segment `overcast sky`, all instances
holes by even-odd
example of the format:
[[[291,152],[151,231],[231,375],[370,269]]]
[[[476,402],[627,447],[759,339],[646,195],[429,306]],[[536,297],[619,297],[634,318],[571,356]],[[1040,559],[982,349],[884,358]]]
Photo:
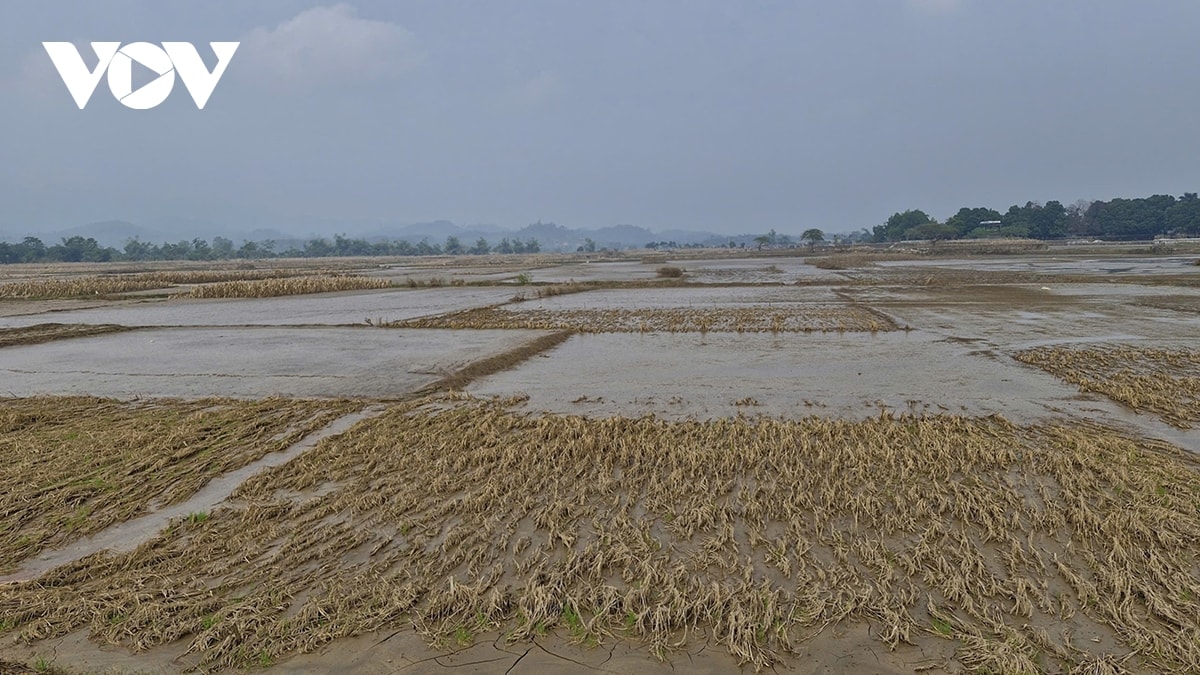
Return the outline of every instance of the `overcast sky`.
[[[185,218],[243,227],[276,226],[301,231],[444,219],[518,227],[540,219],[576,228],[629,224],[738,233],[818,227],[834,233],[873,226],[898,209],[921,208],[943,220],[961,206],[1138,196],[1200,190],[1200,3],[1195,0],[795,0],[507,0],[500,2],[444,0],[270,0],[207,2],[5,0],[0,15],[0,232],[43,231],[101,220]],[[142,112],[121,106],[102,80],[86,110],[78,110],[40,42],[72,41],[93,61],[89,41],[192,41],[212,67],[211,40],[243,42],[204,110],[198,110],[180,83],[163,106]]]

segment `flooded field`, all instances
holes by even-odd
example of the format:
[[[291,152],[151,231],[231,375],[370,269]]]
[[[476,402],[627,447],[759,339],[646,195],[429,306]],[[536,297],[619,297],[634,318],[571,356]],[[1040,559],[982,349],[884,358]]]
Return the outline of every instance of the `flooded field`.
[[[213,396],[260,398],[270,396],[348,398],[398,398],[431,384],[470,363],[513,348],[541,335],[536,331],[478,331],[453,335],[443,332],[362,328],[197,327],[189,328],[145,328],[106,335],[63,340],[37,345],[6,347],[0,357],[0,372],[5,396],[23,396],[62,394],[124,398],[139,397],[199,398]]]
[[[1196,672],[1200,661],[1200,269],[1193,256],[1100,255],[1056,250],[1037,254],[899,259],[900,255],[679,257],[659,253],[621,260],[479,257],[428,263],[337,263],[338,273],[389,281],[395,288],[261,298],[195,299],[160,293],[71,296],[73,270],[40,269],[11,279],[66,295],[0,298],[0,448],[6,452],[0,563],[0,665],[41,663],[84,672],[310,672],[351,668],[357,672],[758,672]],[[232,270],[207,276],[189,266],[186,289],[227,282]],[[268,280],[290,273],[273,269],[244,275]],[[659,275],[663,265],[682,268],[682,278]]]

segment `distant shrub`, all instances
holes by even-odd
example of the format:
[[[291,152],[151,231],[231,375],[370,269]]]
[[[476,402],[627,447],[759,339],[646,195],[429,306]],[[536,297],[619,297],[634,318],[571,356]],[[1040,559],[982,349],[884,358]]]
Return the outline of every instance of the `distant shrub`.
[[[664,278],[681,278],[684,273],[684,269],[676,266],[662,266],[657,269],[657,276]]]

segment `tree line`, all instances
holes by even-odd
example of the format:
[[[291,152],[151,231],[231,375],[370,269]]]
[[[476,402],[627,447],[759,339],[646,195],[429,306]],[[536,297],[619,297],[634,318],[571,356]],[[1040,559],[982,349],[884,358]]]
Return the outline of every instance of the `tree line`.
[[[1004,213],[985,207],[964,207],[942,223],[918,209],[894,213],[885,223],[873,227],[872,240],[878,242],[924,239],[990,238],[995,237],[1049,239],[1101,238],[1108,240],[1148,240],[1160,236],[1200,236],[1200,197],[1192,191],[1178,198],[1165,194],[1133,199],[1118,198],[1107,201],[1078,202],[1068,207],[1056,200],[1043,204],[1028,202],[1023,206],[1013,205]]]
[[[100,245],[94,238],[78,236],[63,239],[59,244],[47,245],[37,237],[27,237],[16,243],[0,242],[0,264],[59,262],[75,262],[213,260],[278,258],[308,258],[350,256],[406,256],[476,254],[481,255],[493,252],[503,254],[538,253],[541,249],[537,239],[503,238],[493,246],[482,237],[471,246],[450,235],[441,245],[423,240],[414,244],[404,240],[376,242],[337,235],[332,241],[322,238],[309,240],[299,247],[291,246],[279,251],[275,241],[247,241],[238,246],[230,239],[218,236],[210,242],[199,238],[172,243],[154,244],[131,239],[120,249]]]

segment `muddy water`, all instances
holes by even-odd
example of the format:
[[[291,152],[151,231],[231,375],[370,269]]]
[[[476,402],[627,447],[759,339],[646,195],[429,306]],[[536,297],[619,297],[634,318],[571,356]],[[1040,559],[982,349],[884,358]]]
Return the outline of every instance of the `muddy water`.
[[[512,370],[477,381],[469,390],[477,395],[529,394],[528,408],[593,415],[655,415],[676,418],[764,414],[792,417],[814,415],[861,419],[884,412],[1000,414],[1015,420],[1043,419],[1051,415],[1051,406],[1064,407],[1079,394],[1075,388],[1036,374],[974,341],[953,341],[925,331],[870,334],[770,335],[711,334],[577,335],[543,359],[535,359]]]
[[[501,303],[512,298],[513,288],[478,287],[431,288],[335,293],[255,299],[196,300],[180,298],[32,315],[0,316],[0,327],[17,327],[52,321],[62,323],[112,323],[129,326],[242,326],[331,325],[364,324],[366,319],[390,321]],[[0,307],[17,307],[18,303],[0,303]]]
[[[208,327],[149,329],[33,345],[6,347],[0,350],[0,395],[79,394],[124,398],[135,396],[195,398],[213,396],[256,398],[274,395],[310,397],[392,398],[408,394],[441,378],[468,363],[515,348],[544,333],[537,331],[456,331],[363,328],[218,328]]]
[[[507,675],[538,675],[546,673],[644,673],[648,675],[753,673],[752,667],[739,665],[723,644],[696,639],[685,649],[666,651],[663,661],[651,656],[646,646],[630,640],[614,639],[591,648],[572,643],[570,636],[551,634],[526,642],[507,643],[505,636],[492,633],[473,636],[473,644],[434,649],[408,626],[394,631],[378,632],[338,639],[313,653],[296,655],[271,666],[268,672],[303,675],[314,673],[349,673],[369,675],[468,673],[503,673]],[[804,642],[798,656],[778,655],[781,661],[772,672],[903,674],[921,671],[935,675],[966,670],[954,657],[955,642],[935,636],[914,634],[911,644],[901,643],[891,650],[881,643],[874,628],[865,621],[845,622],[835,629],[826,629]],[[57,658],[55,665],[70,664],[71,671],[96,672],[179,673],[195,667],[199,660],[195,653],[183,655],[188,643],[181,641],[134,654],[123,649],[102,648],[89,640],[86,629],[30,647],[19,643],[0,649],[0,656],[31,664],[51,653]]]
[[[982,339],[996,348],[1017,349],[1038,344],[1139,340],[1164,342],[1200,341],[1200,315],[1154,306],[1152,300],[1167,295],[1191,298],[1190,291],[1176,288],[1166,289],[1125,285],[1051,286],[990,287],[963,289],[899,287],[841,289],[846,296],[881,310],[902,325],[906,324],[942,335]]]
[[[619,308],[628,309],[700,308],[803,303],[830,303],[843,304],[843,300],[831,288],[819,287],[768,287],[661,288],[641,289],[603,289],[527,301],[506,306],[504,310],[516,312],[532,309],[562,310]]]
[[[184,502],[156,509],[142,516],[112,526],[60,549],[45,551],[24,563],[18,571],[8,576],[0,577],[0,584],[31,580],[59,566],[73,562],[100,551],[128,552],[154,537],[174,520],[194,513],[209,512],[227,499],[239,485],[262,470],[284,464],[316,446],[321,440],[342,434],[361,421],[375,417],[386,411],[386,406],[375,405],[337,419],[282,451],[269,454],[246,466],[210,480],[201,490]]]
[[[1196,255],[1145,256],[1141,257],[1032,255],[1034,256],[1006,256],[948,259],[896,261],[882,261],[876,264],[886,267],[911,267],[965,269],[969,270],[1026,272],[1038,274],[1093,274],[1099,277],[1119,275],[1172,274],[1200,274],[1200,270],[1195,266]]]

